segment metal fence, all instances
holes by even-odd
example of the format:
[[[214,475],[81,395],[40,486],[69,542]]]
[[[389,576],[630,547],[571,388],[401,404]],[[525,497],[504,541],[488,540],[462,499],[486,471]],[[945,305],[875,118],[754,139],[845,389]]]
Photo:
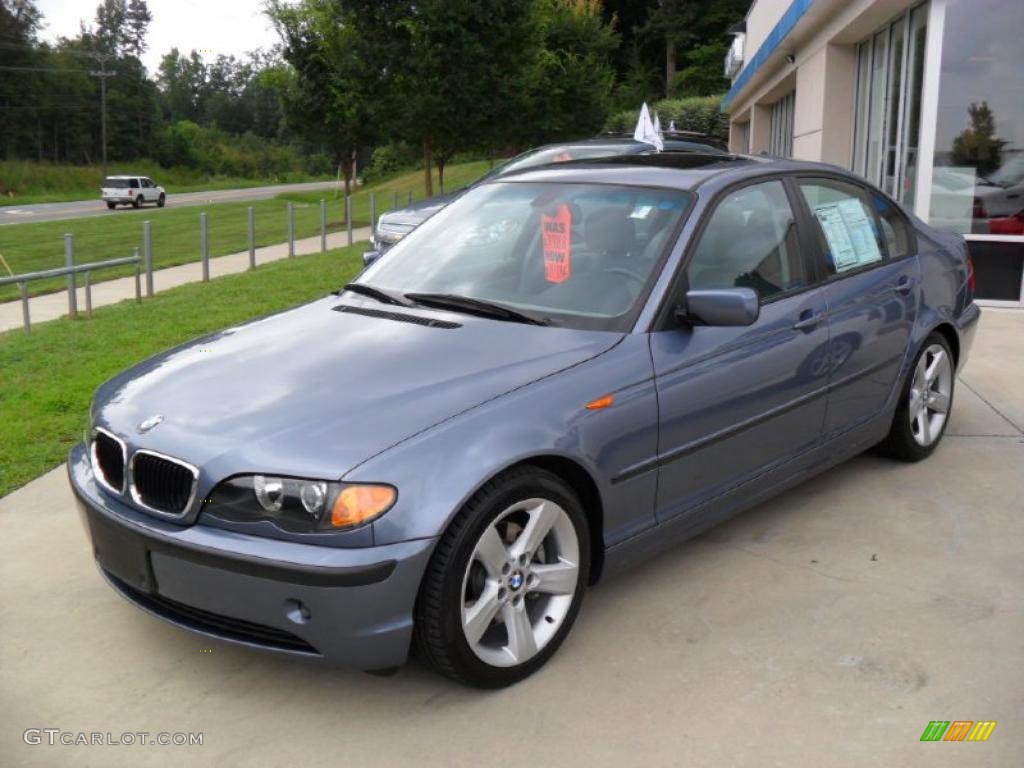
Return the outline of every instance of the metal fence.
[[[135,294],[137,303],[142,299],[142,278],[145,277],[145,296],[152,297],[154,293],[153,239],[151,221],[143,221],[143,243],[141,256],[139,248],[135,248],[132,256],[75,265],[74,235],[70,233],[64,235],[65,266],[0,278],[0,286],[19,285],[25,333],[31,333],[31,323],[28,285],[34,281],[67,276],[68,314],[73,318],[78,317],[77,276],[84,273],[85,309],[88,316],[92,315],[92,273],[107,269],[131,264],[135,264]],[[199,234],[202,281],[210,281],[210,246],[208,214],[202,211],[199,215]],[[249,206],[247,212],[247,230],[249,270],[256,268],[256,230],[255,207]],[[287,206],[287,257],[295,257],[295,203],[288,201]],[[321,252],[326,252],[328,229],[327,201],[319,199],[319,243]],[[349,194],[344,202],[346,241],[349,246],[353,245],[353,197]],[[378,216],[376,194],[371,192],[369,196],[370,226],[375,227]],[[391,210],[399,208],[399,192],[393,191],[391,203]],[[414,201],[413,192],[408,192],[408,205]]]
[[[131,264],[135,264],[135,289],[136,301],[140,302],[142,297],[141,282],[141,268],[142,260],[136,247],[133,256],[75,265],[74,260],[74,239],[72,234],[65,234],[65,252],[66,266],[6,277],[0,277],[0,286],[17,284],[19,288],[23,320],[23,326],[26,333],[31,333],[31,322],[29,302],[28,284],[34,281],[63,276],[67,276],[68,314],[73,318],[78,316],[77,295],[77,275],[84,272],[85,310],[88,315],[92,316],[92,273],[106,269]],[[151,285],[151,270],[147,276],[147,280]]]

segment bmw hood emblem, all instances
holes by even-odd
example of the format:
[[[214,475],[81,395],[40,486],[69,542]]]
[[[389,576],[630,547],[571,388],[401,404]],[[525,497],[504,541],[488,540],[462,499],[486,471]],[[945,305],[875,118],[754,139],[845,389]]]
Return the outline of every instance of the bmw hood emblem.
[[[164,418],[161,414],[156,414],[139,423],[137,428],[139,433],[143,434],[151,430],[160,424]]]

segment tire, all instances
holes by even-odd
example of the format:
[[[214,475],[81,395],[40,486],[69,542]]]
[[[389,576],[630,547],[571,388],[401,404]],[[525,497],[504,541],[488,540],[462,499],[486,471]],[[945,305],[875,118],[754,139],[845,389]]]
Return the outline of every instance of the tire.
[[[138,196],[133,199],[132,204],[133,208],[138,209],[140,208],[143,202],[143,198],[140,196]]]
[[[589,577],[590,555],[588,523],[580,502],[569,486],[553,473],[531,466],[509,470],[485,484],[461,509],[439,541],[425,573],[415,609],[415,643],[422,657],[441,674],[475,687],[494,689],[514,684],[538,670],[557,650],[575,622]],[[534,555],[518,557],[517,547]]]
[[[166,201],[165,194],[161,193],[158,199],[157,204],[159,208],[163,208],[165,205]]]
[[[949,344],[941,334],[933,332],[926,339],[918,353],[903,385],[889,434],[878,447],[881,453],[908,462],[920,461],[931,455],[942,440],[953,406],[956,372]],[[934,365],[934,375],[929,379],[928,372]]]
[[[112,202],[107,202],[106,205],[109,210],[114,210],[116,207],[116,203]]]

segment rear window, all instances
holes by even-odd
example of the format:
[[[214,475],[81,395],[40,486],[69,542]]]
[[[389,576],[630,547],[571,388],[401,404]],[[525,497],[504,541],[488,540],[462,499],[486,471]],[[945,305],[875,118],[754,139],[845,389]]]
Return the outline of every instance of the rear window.
[[[102,185],[106,188],[122,189],[129,188],[138,188],[139,184],[137,179],[111,178],[107,177]]]

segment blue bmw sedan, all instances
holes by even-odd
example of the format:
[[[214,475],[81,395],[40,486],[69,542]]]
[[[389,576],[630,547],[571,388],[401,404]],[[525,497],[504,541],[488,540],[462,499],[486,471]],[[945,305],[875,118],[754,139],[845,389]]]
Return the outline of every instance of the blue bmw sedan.
[[[978,320],[972,269],[962,238],[930,228],[866,182],[834,167],[772,159],[692,153],[660,154],[545,166],[479,185],[438,213],[342,289],[309,304],[196,340],[146,361],[106,382],[94,396],[88,440],[72,450],[67,467],[101,573],[117,592],[147,612],[195,632],[260,649],[378,672],[400,667],[414,645],[439,672],[472,685],[495,688],[519,681],[542,666],[567,638],[588,586],[872,447],[906,462],[926,459],[940,444]]]

